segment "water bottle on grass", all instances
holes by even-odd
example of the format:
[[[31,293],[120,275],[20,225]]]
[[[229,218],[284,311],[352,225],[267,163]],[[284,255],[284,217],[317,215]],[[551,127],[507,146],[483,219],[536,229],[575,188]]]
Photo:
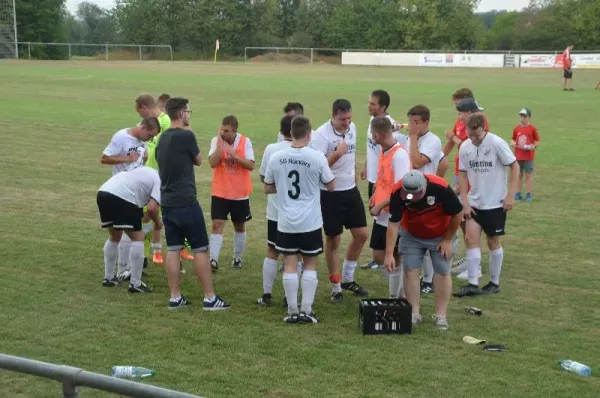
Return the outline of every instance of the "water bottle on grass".
[[[559,365],[564,369],[582,376],[591,376],[591,369],[589,366],[570,360],[559,360]]]
[[[154,370],[149,369],[141,367],[127,366],[114,366],[111,370],[111,376],[119,378],[143,378],[152,376],[155,374]]]

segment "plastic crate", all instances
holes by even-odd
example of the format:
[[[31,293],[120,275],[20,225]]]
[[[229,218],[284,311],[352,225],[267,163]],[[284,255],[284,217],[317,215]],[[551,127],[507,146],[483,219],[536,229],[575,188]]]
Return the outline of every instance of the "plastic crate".
[[[363,335],[384,334],[412,334],[412,307],[409,302],[404,299],[361,299],[359,303],[359,326]]]

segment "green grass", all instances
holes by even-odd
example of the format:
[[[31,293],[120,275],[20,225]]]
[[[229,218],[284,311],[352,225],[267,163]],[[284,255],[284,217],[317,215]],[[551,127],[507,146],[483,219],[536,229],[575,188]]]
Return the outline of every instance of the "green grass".
[[[575,359],[600,372],[600,301],[598,263],[600,185],[597,130],[600,92],[593,90],[598,72],[577,70],[574,80],[579,91],[566,93],[559,90],[561,71],[506,69],[502,70],[402,68],[138,62],[6,62],[1,65],[0,82],[3,114],[0,186],[0,290],[3,300],[0,322],[0,352],[79,367],[108,375],[111,365],[136,365],[155,368],[157,375],[145,382],[209,397],[226,396],[296,397],[311,396],[378,397],[407,396],[598,396],[599,377],[584,378],[558,369],[558,359]],[[266,239],[265,200],[257,171],[253,172],[255,191],[250,199],[254,218],[249,228],[244,270],[233,272],[229,267],[233,230],[227,225],[221,270],[215,277],[216,291],[234,305],[229,312],[211,314],[201,311],[201,291],[190,265],[182,283],[184,293],[195,303],[189,310],[167,312],[168,291],[164,269],[153,265],[146,280],[156,291],[148,295],[129,295],[125,288],[107,289],[100,286],[103,274],[102,247],[107,236],[100,230],[94,193],[110,174],[110,169],[99,164],[100,154],[115,131],[138,122],[132,102],[140,93],[169,93],[189,97],[194,111],[192,126],[205,153],[222,117],[232,112],[240,118],[240,130],[252,139],[259,160],[266,145],[275,141],[282,108],[287,101],[302,101],[315,127],[329,118],[331,101],[344,96],[354,103],[354,119],[360,132],[359,157],[363,161],[367,98],[372,89],[383,88],[392,94],[391,114],[401,120],[409,107],[422,102],[432,109],[432,130],[441,137],[457,117],[450,103],[451,92],[462,86],[471,87],[486,110],[493,131],[508,139],[522,106],[530,107],[543,142],[536,159],[534,203],[518,203],[508,220],[501,294],[496,296],[450,301],[450,331],[439,333],[428,318],[433,311],[433,298],[426,297],[422,306],[427,321],[410,336],[361,336],[357,324],[358,299],[347,295],[342,305],[330,305],[324,258],[320,258],[320,282],[315,310],[323,320],[320,325],[297,327],[282,324],[282,308],[258,308],[253,301],[261,295],[261,271]],[[5,371],[0,373],[3,397],[59,397],[61,387],[55,382]],[[379,297],[387,295],[387,284],[379,272],[357,270],[357,279]],[[465,334],[507,345],[506,353],[488,353],[460,341]],[[211,171],[206,164],[196,171],[200,203],[208,212]],[[483,317],[469,316],[462,311],[468,304],[484,309]],[[274,292],[278,302],[283,292],[279,275]],[[82,397],[107,396],[85,388]],[[370,260],[370,249],[364,248],[362,262]],[[483,259],[484,279],[487,272],[487,250]]]

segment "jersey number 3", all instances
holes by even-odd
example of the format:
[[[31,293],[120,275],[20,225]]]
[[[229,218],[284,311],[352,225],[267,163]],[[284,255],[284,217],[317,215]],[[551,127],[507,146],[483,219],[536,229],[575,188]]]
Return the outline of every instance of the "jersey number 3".
[[[299,173],[297,170],[293,170],[288,173],[288,178],[292,179],[291,185],[294,187],[294,190],[289,190],[287,191],[288,195],[291,199],[296,200],[300,196],[299,177]]]

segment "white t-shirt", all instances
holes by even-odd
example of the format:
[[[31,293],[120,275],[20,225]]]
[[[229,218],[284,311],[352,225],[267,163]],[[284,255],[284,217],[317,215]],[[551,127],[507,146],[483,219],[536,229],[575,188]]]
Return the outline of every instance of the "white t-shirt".
[[[264,180],[266,184],[275,184],[277,191],[277,200],[279,205],[278,222],[278,231],[285,233],[299,233],[310,232],[320,229],[323,225],[320,200],[320,190],[321,184],[325,185],[333,181],[335,177],[330,168],[327,160],[323,154],[309,147],[295,148],[291,146],[275,153],[270,159]]]
[[[468,194],[468,201],[470,206],[480,210],[493,209],[503,207],[505,198],[507,194],[507,176],[506,167],[514,163],[516,159],[507,142],[495,134],[488,132],[479,146],[475,146],[470,139],[465,140],[459,150],[459,171],[466,172],[471,188]]]
[[[336,179],[336,184],[335,191],[344,191],[352,189],[356,186],[356,140],[357,136],[355,124],[352,122],[346,132],[340,133],[334,130],[331,120],[325,123],[316,130],[311,136],[310,147],[324,154],[327,158],[336,150],[337,144],[343,140],[348,144],[348,150],[333,165],[331,169]]]
[[[244,151],[244,158],[251,161],[255,161],[252,143],[248,137],[246,137]],[[216,152],[217,148],[217,142],[219,137],[216,136],[212,138],[208,155],[209,157]],[[232,148],[236,150],[239,144],[241,138],[240,134],[236,134]],[[231,200],[245,200],[250,197],[243,197],[245,198],[233,199]]]
[[[377,179],[379,156],[381,149],[380,145],[376,144],[371,132],[371,122],[375,118],[371,116],[367,133],[367,147],[366,168],[367,180],[372,183],[375,183]],[[408,149],[407,144],[408,137],[398,131],[394,131],[393,134],[397,142]],[[390,115],[385,115],[393,125],[395,121]]]
[[[400,148],[395,153],[392,162],[392,166],[394,174],[394,184],[401,180],[404,175],[410,171],[410,158],[407,150]],[[375,222],[380,225],[386,227],[388,226],[390,214],[389,211],[381,211],[379,216],[375,216]],[[402,145],[398,143],[394,146]]]
[[[264,178],[266,174],[267,168],[269,161],[274,154],[284,149],[289,148],[292,143],[291,141],[284,141],[286,140],[273,144],[269,144],[265,149],[262,160],[259,172],[260,176]],[[278,216],[278,207],[277,196],[273,194],[269,194],[267,200],[267,205],[266,216],[267,220],[269,220],[277,222]]]
[[[429,174],[436,175],[438,165],[441,159],[440,154],[442,151],[442,146],[441,141],[435,134],[429,131],[418,139],[418,146],[419,152],[429,158],[431,161],[416,170],[418,170],[425,174]],[[410,150],[410,136],[407,141],[407,150]]]
[[[101,186],[98,190],[110,193],[141,208],[147,205],[150,200],[154,199],[159,205],[161,200],[160,191],[161,182],[157,171],[147,166],[142,166],[137,168],[114,175]]]
[[[113,136],[108,146],[104,149],[103,154],[109,156],[130,156],[133,152],[144,153],[138,148],[146,148],[146,143],[135,137],[130,134],[128,128],[117,131]],[[143,165],[143,161],[136,161],[138,162],[117,164],[112,166],[112,173],[114,175],[120,172],[135,168]],[[143,156],[141,156],[142,160]]]

